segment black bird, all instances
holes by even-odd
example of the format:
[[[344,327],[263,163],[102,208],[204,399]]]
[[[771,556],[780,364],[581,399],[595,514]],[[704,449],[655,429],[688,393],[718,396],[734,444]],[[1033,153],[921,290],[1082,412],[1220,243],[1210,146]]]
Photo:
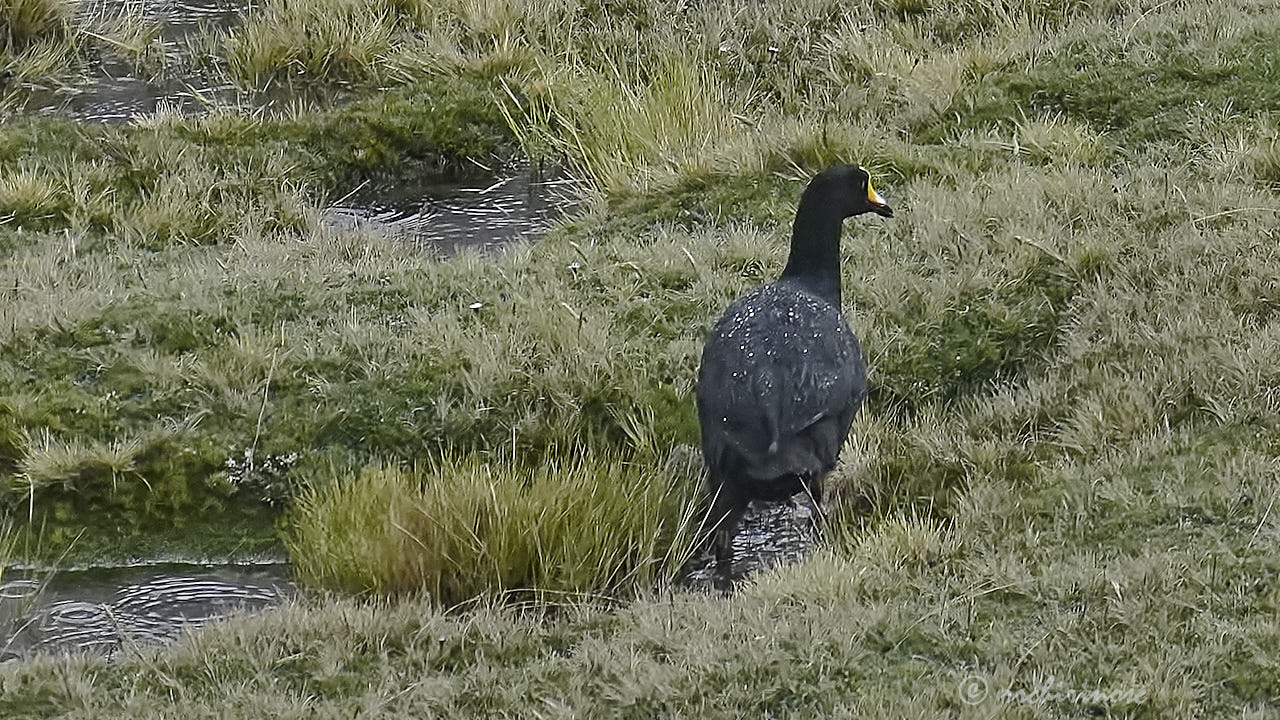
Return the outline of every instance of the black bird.
[[[736,300],[714,326],[703,350],[696,393],[704,458],[708,475],[707,529],[713,536],[718,565],[727,569],[733,535],[751,499],[783,500],[804,489],[820,504],[822,479],[832,469],[867,390],[865,366],[858,341],[841,312],[840,239],[843,219],[868,212],[892,218],[893,211],[873,188],[867,170],[851,165],[836,165],[815,176],[803,194],[795,218],[789,260],[779,279]]]

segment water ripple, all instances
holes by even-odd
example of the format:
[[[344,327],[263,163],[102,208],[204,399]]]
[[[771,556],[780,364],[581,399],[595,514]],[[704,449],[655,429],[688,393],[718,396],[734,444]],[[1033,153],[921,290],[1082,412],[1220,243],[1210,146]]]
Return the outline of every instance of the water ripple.
[[[185,630],[239,612],[252,612],[278,605],[295,592],[286,565],[264,566],[176,567],[168,571],[154,567],[98,569],[60,573],[48,578],[22,577],[0,584],[0,660],[17,660],[36,652],[91,651],[111,656],[124,648],[171,642]]]

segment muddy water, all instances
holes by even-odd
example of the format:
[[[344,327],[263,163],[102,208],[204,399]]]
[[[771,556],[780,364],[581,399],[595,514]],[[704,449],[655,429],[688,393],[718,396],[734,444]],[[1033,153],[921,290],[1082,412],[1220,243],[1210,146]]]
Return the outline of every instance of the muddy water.
[[[396,238],[440,255],[451,255],[464,248],[485,251],[497,249],[518,241],[537,239],[558,219],[577,206],[580,188],[572,181],[547,176],[535,169],[525,167],[478,180],[450,182],[427,176],[411,180],[370,181],[349,191],[345,196],[334,201],[324,214],[326,222],[333,227],[364,230]]]
[[[38,652],[91,652],[111,656],[123,650],[174,641],[184,630],[236,613],[261,610],[282,603],[295,593],[288,564],[202,566],[183,564],[145,566],[64,571],[49,575],[9,571],[0,585],[0,662],[17,661]]]

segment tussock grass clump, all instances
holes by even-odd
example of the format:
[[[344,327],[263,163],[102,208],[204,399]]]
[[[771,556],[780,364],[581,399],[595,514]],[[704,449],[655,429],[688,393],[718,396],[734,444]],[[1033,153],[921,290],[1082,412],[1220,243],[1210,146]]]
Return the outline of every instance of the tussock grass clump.
[[[1008,147],[1011,152],[1041,162],[1058,162],[1073,163],[1085,166],[1099,166],[1110,158],[1110,149],[1103,135],[1083,124],[1065,121],[1060,117],[1047,115],[1037,119],[1025,119],[1018,122]]]
[[[40,528],[42,544],[65,550],[87,525],[112,536],[87,540],[83,552],[120,552],[110,546],[121,539],[203,525],[206,521],[225,522],[225,503],[234,490],[225,478],[216,474],[224,455],[188,429],[154,428],[141,435],[102,443],[68,431],[55,435],[47,430],[32,438],[21,437],[20,455],[9,476],[0,475],[0,506],[6,513],[27,518],[34,528]],[[35,408],[21,408],[18,413],[31,412]]]
[[[548,70],[547,86],[522,101],[512,95],[507,117],[525,149],[536,154],[548,153],[574,159],[576,172],[592,180],[599,189],[615,194],[644,188],[653,177],[675,177],[706,172],[709,149],[732,136],[734,126],[740,124],[733,111],[736,100],[695,58],[672,51],[650,58],[644,66],[632,67],[621,62],[596,71],[583,68]]]
[[[391,3],[359,0],[302,0],[264,5],[240,30],[226,38],[225,49],[228,72],[233,76],[254,86],[271,75],[304,75],[339,79],[373,74],[377,63],[387,52],[396,31]]]
[[[25,493],[33,493],[59,486],[63,488],[77,486],[77,490],[86,490],[89,483],[99,483],[115,489],[125,476],[136,470],[136,460],[142,445],[133,440],[109,444],[87,444],[77,441],[67,443],[55,441],[48,433],[37,440],[25,455],[17,479],[20,489]]]
[[[13,556],[18,539],[18,533],[10,519],[6,517],[0,519],[0,582],[4,582],[4,576]],[[6,623],[0,623],[0,631],[11,632]]]
[[[67,206],[65,188],[48,176],[28,170],[20,170],[0,178],[0,212],[5,213],[5,220],[19,227],[38,229],[55,221],[66,214]]]
[[[138,65],[151,54],[158,30],[155,24],[143,19],[143,3],[85,2],[78,0],[0,0],[0,85],[12,80],[37,83],[49,81],[71,83],[84,78],[74,78],[74,71],[83,69],[87,60],[105,55],[121,56]]]
[[[23,50],[39,40],[60,39],[68,33],[74,16],[74,4],[69,0],[0,0],[0,53],[7,54]]]
[[[1248,155],[1253,175],[1260,181],[1273,189],[1280,189],[1280,133],[1271,133],[1256,140]]]
[[[690,553],[690,532],[697,477],[665,476],[654,467],[583,453],[544,459],[532,468],[508,459],[456,458],[411,470],[379,463],[305,493],[298,502],[289,546],[300,576],[316,585],[383,594],[425,591],[436,601],[447,605],[478,596],[528,592],[542,598],[570,595],[628,593],[670,578]]]

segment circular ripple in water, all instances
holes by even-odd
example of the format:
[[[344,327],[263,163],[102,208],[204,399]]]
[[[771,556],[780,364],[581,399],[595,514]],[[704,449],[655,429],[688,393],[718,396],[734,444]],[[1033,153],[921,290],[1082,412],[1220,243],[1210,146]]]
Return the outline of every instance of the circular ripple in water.
[[[28,576],[0,584],[0,660],[17,660],[36,652],[88,651],[113,655],[122,649],[173,641],[185,630],[239,612],[252,612],[280,604],[293,593],[286,566],[223,567],[209,568],[180,566],[183,572],[165,572],[153,567],[95,570],[61,573],[44,582]]]

